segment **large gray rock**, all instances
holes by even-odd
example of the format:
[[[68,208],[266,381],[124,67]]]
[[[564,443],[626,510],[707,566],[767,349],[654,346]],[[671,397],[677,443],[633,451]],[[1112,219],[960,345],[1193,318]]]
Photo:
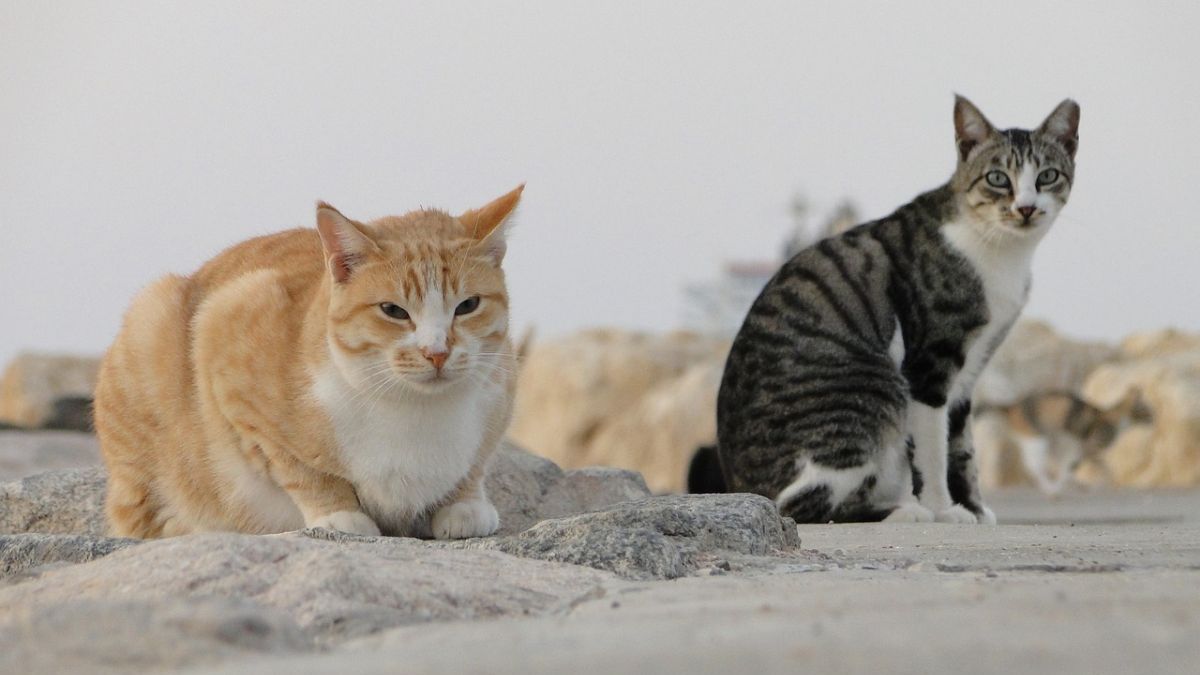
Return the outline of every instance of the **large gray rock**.
[[[151,541],[124,549],[88,564],[49,570],[29,580],[0,589],[0,628],[22,615],[47,611],[64,603],[113,601],[143,603],[210,598],[248,601],[259,607],[282,612],[319,643],[325,644],[391,627],[426,621],[442,621],[544,613],[569,606],[573,600],[611,579],[611,575],[584,567],[521,559],[495,551],[449,549],[412,539],[339,537],[333,542],[293,533],[273,536],[205,534]]]
[[[72,564],[87,562],[107,555],[123,548],[139,543],[137,540],[83,535],[30,534],[0,535],[0,580],[46,565],[67,563]]]
[[[0,534],[35,532],[61,534],[103,535],[106,529],[103,506],[106,478],[102,467],[45,472],[0,485]]]
[[[520,533],[539,521],[602,508],[616,503],[648,497],[651,493],[640,475],[628,470],[598,467],[564,471],[551,461],[506,443],[496,454],[489,469],[486,483],[488,495],[496,506],[501,518],[499,534]]]
[[[70,673],[123,673],[172,669],[194,665],[214,664],[252,655],[282,655],[313,650],[313,641],[284,612],[268,609],[249,601],[227,598],[191,598],[148,601],[73,601],[27,608],[7,614],[0,622],[0,672],[32,675]]]
[[[662,496],[620,503],[600,510],[564,518],[545,520],[514,536],[473,540],[458,544],[465,547],[491,548],[522,557],[584,565],[614,572],[623,577],[636,579],[675,578],[689,574],[710,558],[730,553],[762,556],[798,548],[800,543],[794,522],[780,516],[772,502],[760,496],[747,494]]]

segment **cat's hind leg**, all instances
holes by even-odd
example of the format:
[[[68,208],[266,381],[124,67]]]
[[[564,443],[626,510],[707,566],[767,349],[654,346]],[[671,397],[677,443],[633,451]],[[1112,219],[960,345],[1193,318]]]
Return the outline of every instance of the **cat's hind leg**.
[[[775,500],[781,514],[790,517],[798,523],[825,523],[831,521],[846,499],[867,487],[868,491],[875,484],[875,466],[871,463],[845,468],[834,468],[808,459],[794,481],[779,492]]]

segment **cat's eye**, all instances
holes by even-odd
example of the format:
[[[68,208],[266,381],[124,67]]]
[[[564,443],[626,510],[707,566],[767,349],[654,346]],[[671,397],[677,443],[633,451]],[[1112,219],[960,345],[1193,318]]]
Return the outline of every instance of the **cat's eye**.
[[[1046,169],[1039,174],[1036,180],[1037,187],[1043,187],[1052,184],[1058,180],[1060,173],[1055,169]]]
[[[465,315],[474,312],[478,307],[480,303],[480,296],[473,296],[461,302],[457,306],[454,311],[455,315]]]
[[[389,317],[398,320],[408,320],[410,317],[409,313],[404,309],[394,303],[384,302],[379,305],[382,312]]]
[[[1009,188],[1011,185],[1010,180],[1006,174],[1002,171],[996,170],[988,172],[985,176],[987,183],[991,186],[997,188]]]

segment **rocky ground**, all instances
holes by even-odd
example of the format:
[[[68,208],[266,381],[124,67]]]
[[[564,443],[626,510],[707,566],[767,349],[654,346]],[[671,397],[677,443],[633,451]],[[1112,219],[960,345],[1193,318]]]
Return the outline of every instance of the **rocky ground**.
[[[104,537],[98,510],[105,476],[95,468],[94,440],[83,434],[0,431],[0,673],[181,671],[222,673],[467,672],[794,672],[800,670],[919,672],[1192,672],[1200,651],[1200,492],[1096,492],[1051,502],[1033,492],[1005,492],[992,499],[1001,526],[905,525],[800,526],[778,518],[767,501],[745,495],[651,497],[637,474],[600,468],[563,472],[551,463],[510,447],[499,455],[489,485],[506,526],[498,537],[449,543],[345,536],[319,530],[263,537],[211,534],[144,543]]]

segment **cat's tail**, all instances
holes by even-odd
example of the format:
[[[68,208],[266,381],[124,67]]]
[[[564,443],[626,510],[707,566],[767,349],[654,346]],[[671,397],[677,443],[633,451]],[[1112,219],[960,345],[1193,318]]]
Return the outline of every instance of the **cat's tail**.
[[[716,444],[698,447],[691,460],[687,480],[687,489],[690,494],[724,493],[728,490],[725,480]]]

